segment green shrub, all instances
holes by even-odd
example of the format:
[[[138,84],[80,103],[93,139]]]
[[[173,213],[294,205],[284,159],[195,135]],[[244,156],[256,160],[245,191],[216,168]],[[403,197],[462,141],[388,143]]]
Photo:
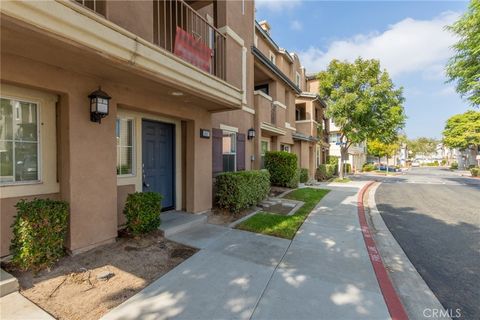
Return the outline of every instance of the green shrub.
[[[316,175],[316,179],[320,181],[324,181],[329,179],[333,177],[336,173],[336,165],[326,164],[322,164],[317,168]]]
[[[443,166],[448,162],[444,159],[441,160],[441,165]]]
[[[475,168],[470,168],[471,175],[474,177],[479,177],[480,175],[480,168],[478,167],[473,167]]]
[[[38,270],[53,265],[60,257],[64,255],[64,241],[68,225],[69,206],[66,202],[47,199],[35,199],[31,201],[21,200],[15,205],[17,212],[13,225],[13,237],[10,247],[13,265],[23,270]]]
[[[349,174],[352,172],[352,168],[350,163],[344,163],[343,166],[344,173],[345,171],[348,175]]]
[[[458,168],[458,163],[456,162],[452,162],[451,166],[450,164],[450,169],[457,170]]]
[[[237,213],[242,210],[246,209],[260,202],[268,195],[270,188],[270,173],[266,170],[252,170],[250,171],[245,171],[222,173],[216,177],[215,188],[215,202],[219,208],[227,210],[233,213]]]
[[[468,166],[468,169],[476,168],[478,166],[471,164]]]
[[[160,217],[162,196],[158,193],[154,192],[136,192],[128,195],[125,205],[124,212],[127,220],[126,224],[128,231],[135,235],[146,234],[159,228],[161,222]]]
[[[363,172],[367,172],[374,171],[376,169],[375,165],[371,163],[366,163],[362,166],[362,170]]]
[[[338,165],[339,158],[334,156],[328,156],[327,160],[327,164],[332,165]]]
[[[433,162],[434,166],[439,166],[439,164],[438,160],[436,160]]]
[[[270,175],[270,181],[272,185],[277,186],[295,188],[298,186],[298,182],[299,178],[297,167],[297,157],[295,154],[281,151],[274,151],[272,152],[267,152],[265,155],[265,168],[269,171]]]
[[[300,183],[304,183],[308,182],[309,178],[309,174],[308,169],[304,168],[300,168],[302,169],[299,169],[299,179]]]

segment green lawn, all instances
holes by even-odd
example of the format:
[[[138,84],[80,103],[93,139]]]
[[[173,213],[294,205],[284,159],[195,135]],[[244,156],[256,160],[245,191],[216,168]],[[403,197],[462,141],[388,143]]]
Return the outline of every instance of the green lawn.
[[[332,182],[343,183],[347,183],[352,181],[351,179],[347,178],[335,178],[331,180]]]
[[[330,190],[309,188],[303,188],[292,191],[284,197],[286,198],[306,202],[294,215],[288,216],[279,215],[260,212],[238,225],[237,228],[243,230],[289,239],[293,238],[296,232],[308,215],[322,198],[330,191]]]

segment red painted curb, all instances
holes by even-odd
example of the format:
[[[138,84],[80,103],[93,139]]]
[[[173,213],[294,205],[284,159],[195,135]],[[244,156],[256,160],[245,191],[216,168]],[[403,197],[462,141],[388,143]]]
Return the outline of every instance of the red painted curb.
[[[400,299],[397,294],[390,279],[377,248],[373,237],[366,220],[365,212],[363,200],[366,190],[375,182],[371,181],[360,190],[358,197],[357,203],[359,220],[363,236],[369,257],[375,272],[379,285],[390,315],[393,320],[398,320],[409,319]]]

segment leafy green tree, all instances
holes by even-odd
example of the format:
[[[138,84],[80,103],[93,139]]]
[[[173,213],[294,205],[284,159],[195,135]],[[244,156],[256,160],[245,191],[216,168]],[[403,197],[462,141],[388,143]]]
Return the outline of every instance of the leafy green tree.
[[[341,132],[341,160],[343,164],[348,155],[348,148],[355,143],[360,143],[368,139],[377,139],[385,143],[389,143],[395,140],[399,129],[403,127],[406,119],[403,106],[404,99],[402,93],[402,88],[395,87],[386,70],[381,71],[379,60],[365,60],[359,57],[353,64],[345,61],[332,60],[326,70],[321,72],[317,76],[319,83],[319,94],[327,103],[327,116],[332,119]],[[339,170],[339,175],[343,179],[343,170]]]
[[[380,163],[380,159],[383,157],[387,157],[387,165],[388,163],[388,158],[394,156],[398,151],[400,147],[398,143],[384,143],[377,139],[376,140],[372,140],[367,142],[367,153],[378,158],[378,162]]]
[[[452,32],[459,38],[458,42],[454,45],[455,55],[449,61],[447,65],[446,72],[451,81],[456,81],[456,90],[462,97],[466,97],[471,104],[478,107],[480,104],[480,0],[472,0],[466,13],[461,18],[447,29]]]
[[[443,132],[443,141],[446,146],[453,148],[466,149],[470,147],[474,150],[477,150],[480,143],[480,112],[470,110],[462,114],[458,114],[453,116],[447,120],[445,128]]]
[[[419,138],[407,141],[407,145],[408,149],[412,156],[413,157],[414,157],[418,154],[427,155],[436,152],[436,148],[439,142],[439,141],[433,138],[423,137],[419,137]]]

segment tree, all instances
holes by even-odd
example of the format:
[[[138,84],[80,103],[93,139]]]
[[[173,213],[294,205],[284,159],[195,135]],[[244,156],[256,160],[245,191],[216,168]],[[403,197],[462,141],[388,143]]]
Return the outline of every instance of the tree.
[[[449,61],[447,65],[446,71],[449,81],[456,81],[456,90],[462,97],[466,97],[469,102],[474,106],[480,106],[480,0],[472,0],[466,13],[457,21],[452,25],[447,28],[459,38],[458,42],[454,45],[455,55]]]
[[[423,137],[419,137],[419,138],[407,141],[407,146],[413,157],[414,157],[418,154],[426,155],[431,154],[436,152],[437,146],[439,142],[439,141],[433,138]]]
[[[391,143],[396,137],[399,129],[404,126],[405,118],[404,109],[402,105],[404,100],[401,88],[396,89],[386,70],[381,71],[379,60],[366,60],[359,58],[353,63],[332,60],[326,70],[321,72],[317,76],[319,83],[319,94],[327,103],[327,115],[341,131],[341,163],[343,164],[348,155],[348,149],[354,143],[360,143],[368,139],[377,139],[384,143]],[[339,170],[340,177],[343,178],[343,170]]]
[[[445,128],[443,132],[443,141],[445,145],[451,148],[458,148],[463,150],[469,148],[477,150],[480,143],[480,112],[470,110],[462,114],[458,114],[453,116],[447,120]]]
[[[397,152],[399,149],[399,144],[397,143],[384,143],[377,139],[376,140],[372,140],[367,142],[367,153],[378,158],[379,164],[382,157],[387,157],[387,166],[388,164],[388,158],[394,156]]]

